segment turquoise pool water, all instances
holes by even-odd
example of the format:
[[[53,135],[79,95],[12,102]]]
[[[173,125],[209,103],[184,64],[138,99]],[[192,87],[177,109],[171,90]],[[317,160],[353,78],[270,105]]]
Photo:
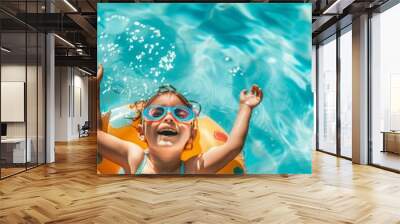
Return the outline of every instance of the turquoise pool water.
[[[247,174],[311,173],[311,155],[313,131],[313,96],[311,84],[311,4],[267,4],[263,3],[241,4],[217,4],[213,3],[191,4],[133,4],[98,4],[98,62],[103,64],[105,71],[100,93],[102,113],[118,106],[144,99],[153,94],[160,84],[171,84],[187,97],[201,103],[202,107],[202,115],[210,116],[228,132],[232,127],[238,107],[239,92],[255,83],[264,90],[264,101],[253,112],[248,136],[243,151]]]

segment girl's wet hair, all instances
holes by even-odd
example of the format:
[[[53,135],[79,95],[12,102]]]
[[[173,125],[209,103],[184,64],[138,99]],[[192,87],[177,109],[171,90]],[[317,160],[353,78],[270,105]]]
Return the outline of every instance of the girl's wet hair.
[[[187,99],[181,94],[176,90],[176,88],[169,84],[164,84],[166,85],[161,85],[153,96],[148,99],[145,105],[145,107],[149,106],[155,99],[156,98],[162,94],[171,93],[175,94],[185,105],[191,108],[193,108],[193,106],[188,99]]]

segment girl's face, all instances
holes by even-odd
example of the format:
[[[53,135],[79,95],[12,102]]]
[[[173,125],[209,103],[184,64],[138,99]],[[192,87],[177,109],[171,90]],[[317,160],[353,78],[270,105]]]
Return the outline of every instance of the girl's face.
[[[161,120],[157,121],[144,121],[144,136],[146,140],[150,150],[151,150],[165,160],[170,160],[180,156],[186,144],[191,137],[192,133],[192,127],[191,123],[184,123],[176,121],[170,113],[167,113]],[[179,97],[172,93],[165,93],[158,96],[154,99],[150,105],[171,106],[186,106],[182,100]]]

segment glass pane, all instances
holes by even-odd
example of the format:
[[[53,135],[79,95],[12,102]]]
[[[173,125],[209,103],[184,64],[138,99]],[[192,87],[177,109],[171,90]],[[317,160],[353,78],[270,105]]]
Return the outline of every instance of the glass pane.
[[[1,169],[2,177],[8,176],[21,171],[25,170],[26,161],[30,159],[30,150],[26,151],[26,134],[25,111],[26,72],[26,33],[2,33],[1,35],[1,42],[2,48],[7,50],[1,50],[1,121],[3,127],[1,145]]]
[[[341,155],[351,158],[352,156],[352,34],[351,30],[343,34],[340,38],[340,66],[341,70],[340,85],[340,109],[341,131]]]
[[[27,37],[27,93],[27,97],[26,101],[27,105],[26,109],[27,111],[27,142],[29,145],[27,149],[31,150],[30,156],[31,158],[27,164],[28,168],[32,167],[37,166],[38,161],[38,141],[37,137],[38,127],[38,107],[37,109],[38,99],[37,101],[38,96],[37,92],[38,70],[37,63],[38,65],[38,33],[34,30],[28,30]],[[36,14],[38,11],[38,5],[37,1],[28,1],[27,4],[26,11],[29,15],[28,19],[33,20],[37,20],[38,16],[31,16],[32,14]],[[38,21],[31,21],[32,23],[36,23]]]
[[[332,153],[336,153],[336,42],[335,37],[333,40],[323,45],[320,45],[318,49],[318,60],[319,64],[318,69],[318,112],[319,116],[318,129],[318,137],[319,149],[325,151]]]
[[[400,4],[380,14],[375,15],[372,19],[372,65],[372,78],[371,82],[372,88],[372,109],[371,113],[372,117],[372,163],[393,169],[400,170],[400,114],[399,107],[400,85],[400,64],[398,60],[398,52],[400,52],[400,46],[398,41],[400,38],[400,34],[396,28],[400,19]]]
[[[22,22],[12,18],[0,11],[0,18],[7,23],[0,23],[1,41],[1,80],[2,106],[0,107],[2,115],[2,143],[0,146],[0,168],[2,178],[9,175],[22,171],[45,161],[45,80],[44,70],[45,58],[45,36],[32,28],[28,27]],[[0,7],[4,9],[22,20],[39,18],[33,14],[39,13],[43,13],[45,9],[45,0],[35,1],[0,1]],[[3,101],[3,96],[7,99]],[[34,23],[37,21],[30,21]]]
[[[30,147],[30,157],[27,164],[28,168],[33,167],[37,165],[38,156],[37,152],[38,148],[37,137],[38,128],[37,109],[38,97],[37,93],[38,67],[37,68],[38,60],[38,48],[37,50],[38,42],[38,37],[36,32],[27,33],[28,42],[27,40],[27,54],[28,52],[27,59],[28,59],[27,64],[27,97],[26,101],[27,105],[27,134],[28,150]]]
[[[38,56],[39,60],[38,67],[38,163],[41,164],[45,163],[45,69],[44,71],[45,65],[45,56],[46,58],[45,49],[45,34],[39,34]]]
[[[316,101],[316,47],[314,44],[312,47],[312,83],[313,99],[315,103]],[[316,148],[316,129],[317,125],[316,114],[316,106],[314,106],[314,124],[313,131],[314,129],[313,142],[313,150],[317,149]]]

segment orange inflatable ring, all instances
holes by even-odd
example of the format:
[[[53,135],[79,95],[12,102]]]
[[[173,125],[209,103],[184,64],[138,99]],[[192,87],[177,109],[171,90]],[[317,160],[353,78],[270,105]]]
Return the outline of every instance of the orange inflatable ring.
[[[191,150],[185,150],[182,152],[181,159],[185,161],[204,152],[215,146],[223,145],[227,140],[228,136],[224,129],[220,127],[217,123],[207,116],[202,116],[197,119],[198,130]],[[108,127],[104,131],[121,139],[132,142],[140,146],[143,150],[147,148],[147,144],[139,138],[138,127],[140,119],[133,121],[132,118],[135,112],[135,105],[129,104],[112,110],[109,117]],[[97,170],[98,174],[123,174],[125,173],[122,167],[117,164],[98,155],[97,160]],[[243,174],[245,170],[242,154],[240,154],[223,168],[216,173],[218,174]]]

